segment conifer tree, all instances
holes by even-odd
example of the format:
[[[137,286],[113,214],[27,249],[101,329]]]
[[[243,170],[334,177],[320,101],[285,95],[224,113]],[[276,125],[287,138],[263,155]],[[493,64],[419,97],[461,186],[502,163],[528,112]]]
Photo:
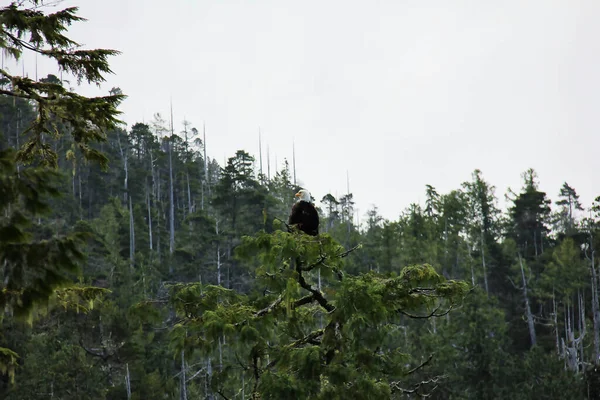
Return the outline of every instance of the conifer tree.
[[[37,81],[12,73],[8,69],[0,68],[0,95],[29,103],[37,114],[28,126],[22,126],[17,135],[18,153],[13,149],[3,150],[0,154],[0,254],[2,273],[0,307],[17,316],[31,316],[35,306],[46,304],[59,288],[72,282],[83,255],[80,248],[85,235],[81,232],[63,236],[53,235],[49,237],[35,231],[33,222],[49,211],[48,197],[58,195],[57,185],[58,173],[43,167],[58,167],[58,155],[52,145],[53,141],[68,133],[77,148],[86,159],[99,162],[103,167],[107,167],[107,158],[91,143],[106,140],[106,130],[115,129],[119,123],[117,106],[125,97],[120,93],[99,97],[85,97],[67,88],[58,79],[41,79]],[[38,0],[14,1],[0,9],[0,51],[17,60],[27,51],[56,61],[61,71],[74,76],[78,83],[99,84],[105,80],[104,75],[111,72],[108,61],[108,56],[117,55],[117,51],[104,49],[88,50],[81,49],[78,43],[64,34],[69,25],[84,19],[76,15],[77,7],[71,7],[52,13],[45,13],[43,1]],[[13,373],[17,355],[11,350],[0,348],[0,371]],[[16,162],[33,163],[40,167],[18,170]],[[83,296],[88,296],[96,292],[90,288]]]
[[[258,262],[255,272],[257,285],[251,293],[245,294],[218,286],[195,283],[174,285],[173,290],[173,303],[181,320],[172,331],[172,343],[174,354],[199,352],[206,357],[215,356],[217,345],[224,337],[229,346],[223,370],[212,379],[212,388],[224,398],[232,398],[237,393],[245,393],[255,399],[304,398],[393,398],[419,391],[403,386],[411,372],[419,367],[404,351],[397,326],[403,318],[428,318],[443,315],[459,303],[467,291],[467,284],[446,280],[429,265],[415,265],[404,268],[400,274],[380,274],[375,272],[353,275],[346,272],[344,266],[346,256],[359,248],[344,249],[326,233],[316,237],[277,230],[272,233],[260,232],[254,236],[245,236],[236,256],[252,265]],[[315,281],[318,271],[323,280],[323,289],[319,290]]]
[[[9,82],[9,88],[0,88],[0,94],[27,100],[34,104],[37,111],[37,116],[30,126],[23,130],[27,135],[18,155],[20,161],[30,162],[37,160],[47,165],[57,166],[57,155],[48,142],[49,139],[59,137],[66,133],[58,129],[57,122],[66,124],[73,140],[86,158],[97,161],[106,167],[107,159],[102,153],[91,146],[91,142],[106,140],[106,131],[116,127],[119,123],[117,106],[126,97],[119,92],[100,97],[85,97],[67,88],[62,82],[43,80],[36,81],[24,76],[19,76],[4,69],[0,69],[0,76]],[[56,61],[61,71],[73,75],[78,83],[85,82],[98,85],[105,81],[105,74],[112,73],[107,57],[119,54],[118,51],[106,49],[83,50],[76,41],[63,34],[72,23],[85,20],[77,14],[77,7],[71,7],[52,13],[44,13],[42,0],[29,0],[25,1],[12,2],[0,10],[0,49],[17,61],[24,52],[28,51]]]

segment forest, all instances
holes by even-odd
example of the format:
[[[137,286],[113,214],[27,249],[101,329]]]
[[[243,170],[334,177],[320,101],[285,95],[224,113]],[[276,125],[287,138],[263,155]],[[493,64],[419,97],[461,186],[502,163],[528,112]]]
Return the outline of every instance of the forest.
[[[357,226],[352,192],[336,197],[330,193],[313,199],[321,217],[318,237],[290,230],[286,222],[299,187],[286,160],[273,171],[262,172],[255,155],[241,148],[221,165],[211,155],[202,126],[156,113],[151,121],[127,127],[119,121],[119,104],[126,96],[116,87],[103,97],[87,98],[67,88],[57,73],[35,80],[0,68],[0,259],[2,274],[0,304],[4,309],[0,322],[0,399],[401,399],[600,399],[600,268],[595,250],[600,247],[600,194],[592,204],[581,204],[576,190],[566,182],[555,190],[555,203],[541,190],[535,169],[523,170],[521,188],[508,194],[507,208],[501,210],[494,187],[477,168],[456,189],[444,194],[424,182],[425,202],[399,211],[397,220],[384,219],[373,206]],[[0,9],[0,48],[17,59],[24,50],[55,59],[60,67],[83,81],[100,84],[110,71],[109,58],[119,54],[112,50],[72,50],[74,42],[65,35],[69,24],[78,20],[75,7],[48,13],[37,8],[41,1],[15,2]]]

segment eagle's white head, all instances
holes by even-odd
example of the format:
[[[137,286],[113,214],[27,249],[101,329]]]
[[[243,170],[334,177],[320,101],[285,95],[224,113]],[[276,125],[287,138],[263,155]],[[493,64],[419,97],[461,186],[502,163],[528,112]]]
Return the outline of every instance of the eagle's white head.
[[[298,200],[299,201],[305,201],[310,203],[311,201],[311,196],[310,192],[304,189],[300,190],[295,194],[295,196]]]

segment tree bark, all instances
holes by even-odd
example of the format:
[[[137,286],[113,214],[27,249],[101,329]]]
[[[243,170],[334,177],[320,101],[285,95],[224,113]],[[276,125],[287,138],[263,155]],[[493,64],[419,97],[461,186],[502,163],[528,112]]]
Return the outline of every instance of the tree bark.
[[[484,232],[483,227],[482,225],[481,232],[481,251],[482,263],[484,280],[484,284],[486,292],[489,296],[488,278],[487,273],[487,269],[485,259],[484,238]]]
[[[524,267],[520,253],[518,254],[519,258],[520,266],[523,284],[523,288],[522,288],[525,304],[527,321],[531,344],[532,347],[536,345],[536,337],[534,321],[533,314],[532,314],[529,300],[528,295],[527,281],[525,275]]]
[[[186,375],[185,354],[183,350],[182,349],[181,356],[181,371],[180,378],[181,394],[180,399],[183,400],[187,400],[187,394]]]
[[[174,208],[173,177],[172,156],[172,152],[171,139],[169,138],[168,142],[169,164],[169,201],[170,205],[169,224],[170,231],[169,244],[169,250],[171,256],[174,251],[175,247],[174,230]],[[171,259],[169,262],[169,270],[172,275],[173,272],[173,263]]]
[[[151,204],[150,202],[150,192],[148,188],[149,187],[146,187],[147,201],[148,222],[149,243],[149,249],[153,251],[153,243],[152,224]]]
[[[130,267],[133,268],[134,266],[135,244],[135,230],[133,213],[132,202],[131,196],[129,196],[129,203],[130,225]]]

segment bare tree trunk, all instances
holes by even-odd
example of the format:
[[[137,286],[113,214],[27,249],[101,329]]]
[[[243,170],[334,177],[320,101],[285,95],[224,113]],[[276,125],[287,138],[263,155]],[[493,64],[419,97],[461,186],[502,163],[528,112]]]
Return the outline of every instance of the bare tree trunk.
[[[181,390],[180,399],[183,400],[187,400],[187,391],[186,378],[186,374],[185,355],[184,350],[182,350],[181,355],[181,367],[180,382]]]
[[[579,347],[580,357],[579,362],[582,367],[582,371],[585,371],[585,358],[583,338],[584,338],[586,334],[585,317],[585,300],[584,295],[578,290],[579,317]]]
[[[523,264],[522,259],[520,253],[518,254],[519,258],[520,266],[523,284],[523,288],[522,289],[525,303],[526,313],[527,320],[531,343],[532,347],[536,345],[536,337],[534,321],[533,314],[532,314],[529,300],[528,295],[527,281],[525,277],[525,273]]]
[[[135,244],[135,230],[133,213],[132,202],[131,196],[129,196],[129,202],[130,224],[130,267],[133,268],[134,266]]]
[[[204,190],[205,182],[204,180],[201,184],[201,210],[204,210]]]
[[[160,168],[156,172],[157,177],[156,196],[157,202],[155,202],[155,207],[158,206],[157,219],[158,234],[157,235],[157,252],[160,261],[161,251],[161,216],[163,213],[163,208],[164,206],[161,200],[162,200],[160,194],[161,194],[160,189]]]
[[[482,263],[484,279],[484,284],[486,292],[489,296],[488,278],[487,273],[487,269],[485,259],[484,238],[484,232],[483,227],[482,225],[481,234],[481,251]]]
[[[150,193],[147,187],[146,189],[147,195],[147,208],[148,214],[149,242],[149,249],[151,250],[153,249],[153,245],[152,224],[152,216],[151,212]]]
[[[221,337],[219,337],[218,342],[219,360],[219,372],[222,372],[223,366],[222,346],[222,341]]]
[[[218,239],[219,231],[219,221],[217,220],[216,219],[215,232],[216,230],[217,240],[217,285],[221,286],[221,263],[220,244],[220,240]]]
[[[553,289],[552,299],[553,305],[553,316],[556,340],[556,347],[557,353],[560,357],[561,353],[560,348],[559,333],[559,329],[557,321],[557,312],[555,294]]]
[[[208,172],[208,161],[206,151],[206,133],[205,124],[203,124],[203,139],[204,167],[204,175],[207,186],[209,197],[210,195],[210,184]]]
[[[171,138],[168,142],[169,162],[169,201],[170,205],[169,224],[170,232],[169,251],[172,256],[175,247],[174,230],[174,205],[173,178],[172,157]],[[169,264],[169,269],[170,273],[173,273],[173,267],[171,261]]]
[[[207,360],[207,370],[205,382],[205,394],[207,399],[212,399],[214,398],[211,392],[210,387],[211,389],[212,371],[212,366],[210,356]]]
[[[189,171],[186,171],[187,186],[188,204],[188,214],[191,213],[192,213],[192,199],[191,192],[189,175]]]
[[[130,400],[131,398],[131,386],[130,375],[129,371],[128,364],[126,364],[126,375],[125,379],[127,394],[127,399]]]
[[[81,171],[81,166],[78,165],[78,187],[79,191],[78,195],[79,197],[80,215],[80,219],[84,219],[81,217],[83,216],[82,199],[82,194]]]

